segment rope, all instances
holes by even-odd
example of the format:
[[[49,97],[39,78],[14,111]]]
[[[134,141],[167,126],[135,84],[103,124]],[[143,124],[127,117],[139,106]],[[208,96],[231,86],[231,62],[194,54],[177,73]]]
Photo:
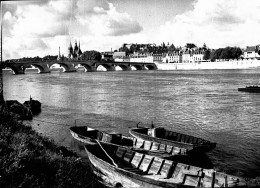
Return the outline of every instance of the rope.
[[[101,145],[99,141],[97,139],[96,141],[99,145],[100,147],[111,161],[112,162],[114,166],[118,167],[118,166],[114,161],[104,149]]]

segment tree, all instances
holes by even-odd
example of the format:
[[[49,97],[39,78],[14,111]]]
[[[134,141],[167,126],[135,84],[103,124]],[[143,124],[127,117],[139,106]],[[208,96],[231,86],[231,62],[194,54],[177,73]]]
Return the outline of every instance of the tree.
[[[191,49],[196,47],[196,45],[192,43],[188,43],[184,46],[187,48]]]
[[[211,54],[211,60],[216,61],[214,60],[219,59],[221,52],[222,54],[223,48],[218,48],[220,49],[214,50]]]
[[[82,57],[81,55],[82,60],[96,60],[100,61],[101,59],[101,53],[93,50],[91,51],[87,51],[83,52]]]
[[[205,60],[209,60],[211,55],[211,51],[208,49],[206,49],[204,53],[203,59]]]
[[[172,43],[170,47],[169,45],[168,51],[172,52],[176,50],[175,46],[174,46]]]

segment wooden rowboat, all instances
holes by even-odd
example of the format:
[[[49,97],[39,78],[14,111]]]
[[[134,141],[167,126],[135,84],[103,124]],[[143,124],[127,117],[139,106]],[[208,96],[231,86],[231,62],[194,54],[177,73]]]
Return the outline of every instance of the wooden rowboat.
[[[187,154],[185,149],[183,149],[176,147],[169,146],[163,145],[156,142],[145,141],[141,139],[137,139],[132,137],[125,136],[120,133],[112,132],[107,132],[98,130],[90,127],[84,126],[72,126],[74,127],[70,127],[70,132],[73,138],[82,143],[89,144],[96,144],[96,139],[100,142],[105,142],[123,146],[132,147],[136,149],[153,152],[153,153],[157,153],[159,155],[169,155],[184,156]]]
[[[155,142],[168,146],[176,147],[185,149],[187,153],[191,153],[206,152],[216,147],[216,143],[213,143],[204,139],[193,136],[180,133],[169,130],[166,129],[162,127],[155,128],[139,127],[135,128],[130,128],[129,132],[131,136],[132,136],[138,139],[142,139],[146,141]]]
[[[182,188],[183,187],[207,187],[211,188],[216,187],[256,187],[260,185],[256,180],[246,180],[239,177],[218,172],[213,169],[205,169],[198,167],[176,162],[162,157],[144,154],[137,152],[129,148],[107,143],[100,143],[97,141],[98,145],[85,145],[85,150],[90,161],[94,168],[94,173],[112,186],[117,187],[145,188],[147,187],[151,188],[172,187]]]

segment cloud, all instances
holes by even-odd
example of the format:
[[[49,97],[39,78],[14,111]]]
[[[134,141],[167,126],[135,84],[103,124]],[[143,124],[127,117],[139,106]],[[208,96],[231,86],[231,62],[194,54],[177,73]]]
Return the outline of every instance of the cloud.
[[[4,3],[3,10],[3,22],[4,28],[3,33],[5,41],[4,49],[10,51],[17,50],[19,45],[25,47],[25,48],[18,52],[21,56],[25,54],[29,56],[37,53],[27,49],[30,46],[34,46],[35,50],[40,49],[35,46],[39,45],[41,49],[53,49],[53,47],[48,45],[54,45],[56,49],[59,44],[54,44],[53,41],[64,43],[62,41],[56,40],[57,38],[65,40],[68,46],[70,40],[76,38],[87,39],[92,38],[103,38],[103,36],[110,36],[109,40],[112,40],[113,36],[125,36],[138,33],[142,31],[142,28],[138,22],[132,19],[129,14],[119,12],[114,5],[104,0],[90,0],[86,1],[82,0],[75,0],[71,1],[67,0],[52,0],[54,1],[33,2],[30,1],[25,3],[23,2],[9,3],[11,2]],[[40,54],[47,53],[45,50],[38,53]],[[17,53],[9,52],[9,54],[15,54],[17,59]],[[51,52],[57,54],[57,50]],[[39,39],[38,43],[34,39]],[[98,44],[102,46],[102,42]],[[21,37],[25,40],[20,40]]]
[[[204,0],[199,0],[194,3],[194,9],[192,10],[176,16],[170,21],[161,26],[157,40],[171,41],[175,44],[180,45],[190,42],[196,43],[198,45],[203,45],[204,42],[210,47],[214,48],[230,46],[240,46],[244,47],[247,45],[255,45],[259,43],[260,37],[259,33],[260,31],[260,14],[259,10],[260,6],[260,1],[256,0],[249,1],[243,0],[210,0],[212,1]]]

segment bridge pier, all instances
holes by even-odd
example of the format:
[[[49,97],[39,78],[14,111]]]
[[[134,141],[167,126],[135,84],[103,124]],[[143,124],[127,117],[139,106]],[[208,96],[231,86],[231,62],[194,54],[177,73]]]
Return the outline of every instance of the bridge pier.
[[[19,68],[17,69],[13,69],[14,73],[17,74],[25,74],[25,69]]]

